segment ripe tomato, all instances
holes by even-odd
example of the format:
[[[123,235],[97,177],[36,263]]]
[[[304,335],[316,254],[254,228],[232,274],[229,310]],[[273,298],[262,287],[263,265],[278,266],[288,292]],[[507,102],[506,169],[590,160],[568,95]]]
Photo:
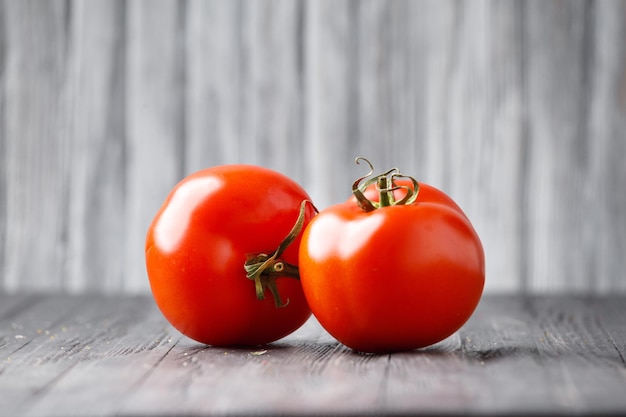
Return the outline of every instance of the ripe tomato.
[[[359,188],[357,182],[353,188],[358,197],[324,210],[314,218],[304,231],[299,254],[300,277],[306,298],[313,313],[323,327],[340,342],[357,351],[372,353],[411,350],[439,342],[454,333],[469,319],[481,298],[485,276],[484,252],[479,238],[467,217],[453,200],[442,192],[425,184],[403,180],[404,176],[394,170],[376,177],[377,184]],[[400,202],[408,192],[410,199]]]
[[[172,190],[151,224],[147,234],[145,249],[147,271],[152,292],[158,307],[170,323],[182,333],[199,342],[217,346],[266,344],[285,336],[300,327],[311,316],[299,280],[276,278],[292,274],[297,267],[301,234],[290,232],[299,219],[304,227],[315,214],[312,206],[301,203],[310,199],[307,193],[296,183],[284,175],[262,167],[243,165],[224,165],[199,171],[185,178]],[[270,254],[278,249],[280,256],[271,264],[276,270],[266,270],[254,280],[248,279],[244,265],[254,267],[254,257],[262,253]],[[282,244],[288,234],[294,239],[288,247]],[[257,261],[266,259],[257,257]]]

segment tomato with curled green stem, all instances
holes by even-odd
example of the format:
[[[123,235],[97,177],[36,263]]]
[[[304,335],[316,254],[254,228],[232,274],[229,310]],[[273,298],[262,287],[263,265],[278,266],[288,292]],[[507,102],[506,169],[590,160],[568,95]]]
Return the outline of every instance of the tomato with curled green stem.
[[[443,192],[402,174],[394,169],[363,182],[369,175],[356,181],[353,186],[353,197],[343,203],[322,210],[305,229],[301,242],[299,258],[300,278],[306,298],[313,313],[323,327],[340,342],[357,351],[372,353],[412,350],[434,344],[453,334],[470,318],[481,298],[485,279],[484,251],[480,240],[468,218],[454,201]]]
[[[196,341],[215,346],[238,345],[262,345],[284,337],[298,328],[311,316],[299,280],[297,268],[301,230],[316,213],[308,195],[298,184],[286,176],[270,169],[249,165],[223,165],[199,171],[183,179],[171,192],[156,215],[148,230],[145,246],[146,267],[151,288],[156,303],[167,320],[182,333]]]

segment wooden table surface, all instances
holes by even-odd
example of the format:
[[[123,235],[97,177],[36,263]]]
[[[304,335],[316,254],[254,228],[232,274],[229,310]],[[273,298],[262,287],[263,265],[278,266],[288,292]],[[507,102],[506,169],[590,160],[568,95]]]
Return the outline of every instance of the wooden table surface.
[[[555,296],[525,297],[494,295],[484,297],[475,315],[458,333],[435,346],[418,351],[381,355],[358,354],[335,342],[313,319],[292,335],[270,346],[248,349],[206,347],[184,337],[166,323],[149,297],[125,297],[94,295],[5,295],[0,295],[0,414],[9,416],[224,415],[626,415],[626,297],[577,297]]]

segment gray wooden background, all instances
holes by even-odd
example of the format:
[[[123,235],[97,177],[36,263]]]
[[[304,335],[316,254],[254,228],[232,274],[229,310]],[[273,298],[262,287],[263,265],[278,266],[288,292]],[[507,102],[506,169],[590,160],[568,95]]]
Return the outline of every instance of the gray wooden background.
[[[616,1],[192,1],[53,1],[9,0],[0,2],[0,288],[9,291],[93,291],[142,293],[149,291],[143,261],[143,241],[148,224],[171,187],[185,175],[206,166],[238,162],[259,164],[284,172],[305,186],[321,209],[347,198],[352,180],[366,171],[352,162],[357,155],[368,156],[381,171],[394,166],[448,192],[467,211],[484,243],[487,260],[487,291],[626,291],[626,2]]]

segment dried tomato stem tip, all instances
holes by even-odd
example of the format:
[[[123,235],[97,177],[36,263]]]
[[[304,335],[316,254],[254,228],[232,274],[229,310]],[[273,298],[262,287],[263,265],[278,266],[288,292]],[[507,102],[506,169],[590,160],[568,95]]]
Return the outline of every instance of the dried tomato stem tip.
[[[289,301],[283,303],[276,285],[276,279],[280,277],[286,277],[299,279],[299,271],[297,266],[288,263],[281,259],[280,257],[287,248],[293,242],[303,229],[307,204],[312,204],[309,200],[304,200],[301,204],[298,217],[294,225],[289,233],[283,240],[275,251],[270,255],[263,253],[255,255],[249,256],[244,265],[247,278],[255,282],[255,286],[257,299],[262,300],[265,298],[265,290],[268,289],[273,297],[277,308],[283,307],[287,305]]]
[[[419,183],[413,177],[402,174],[398,168],[393,168],[381,174],[373,175],[374,169],[370,161],[362,157],[357,157],[355,161],[357,165],[362,161],[366,162],[369,166],[370,170],[368,174],[356,180],[353,184],[352,191],[360,208],[367,212],[375,210],[384,207],[399,205],[409,205],[416,201],[419,191]],[[365,195],[365,190],[375,182],[379,195],[378,202],[369,200]],[[411,182],[411,186],[397,185],[396,180],[400,178],[409,179]],[[401,189],[405,190],[405,195],[399,200],[395,199],[394,191]]]

